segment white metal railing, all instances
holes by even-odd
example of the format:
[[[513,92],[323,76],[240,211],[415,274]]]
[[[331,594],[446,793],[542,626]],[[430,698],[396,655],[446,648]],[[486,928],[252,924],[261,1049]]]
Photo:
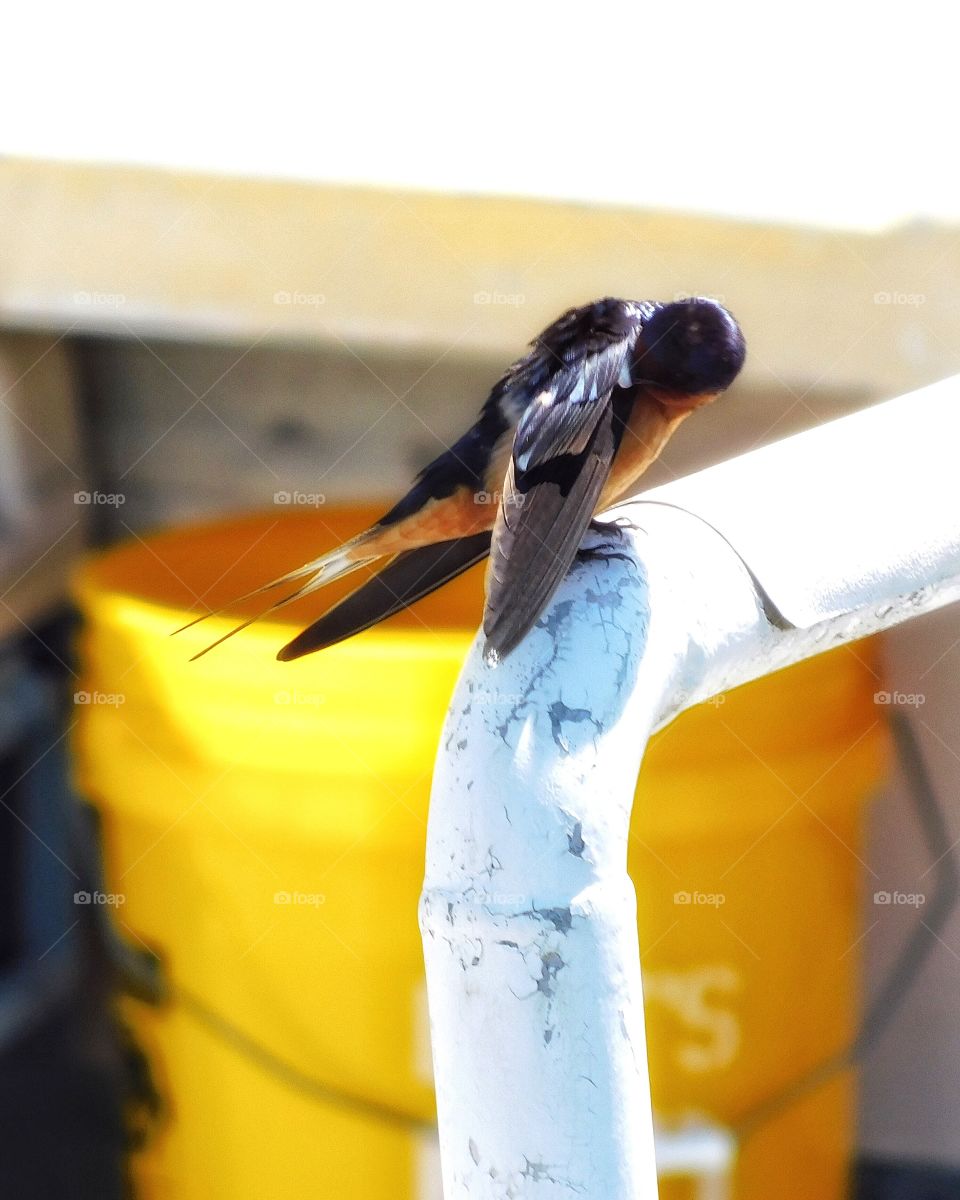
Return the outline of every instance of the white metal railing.
[[[647,494],[616,511],[624,524],[618,533],[590,536],[607,557],[576,563],[536,630],[498,667],[485,665],[480,638],[468,656],[445,723],[433,786],[421,918],[427,972],[445,1196],[635,1200],[657,1196],[633,885],[626,874],[628,824],[637,775],[648,735],[686,707],[759,676],[960,598],[960,378],[954,378],[786,440]]]

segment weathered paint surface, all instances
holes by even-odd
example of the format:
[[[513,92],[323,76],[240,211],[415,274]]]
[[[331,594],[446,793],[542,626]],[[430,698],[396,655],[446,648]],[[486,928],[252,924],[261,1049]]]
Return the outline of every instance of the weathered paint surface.
[[[701,517],[667,505],[640,502],[620,510],[631,526],[592,539],[602,555],[576,565],[542,620],[513,655],[491,668],[476,643],[465,665],[444,727],[433,790],[421,915],[432,1027],[445,1194],[489,1200],[584,1198],[591,1200],[635,1200],[657,1196],[646,1062],[634,892],[625,870],[629,815],[640,760],[649,733],[685,707],[757,676],[960,598],[960,517],[917,525],[915,553],[900,540],[895,572],[884,572],[882,562],[861,567],[858,579],[842,578],[843,558],[834,556],[836,579],[811,571],[811,588],[853,601],[835,605],[828,618],[802,627],[778,621],[747,565],[730,542]],[[899,470],[898,486],[925,489],[931,504],[946,481],[916,454],[903,463],[900,422],[920,419],[915,396],[890,403],[887,422],[871,417],[870,434],[888,433],[845,467],[844,488],[889,487],[892,472]],[[762,503],[801,507],[813,473],[801,436],[792,455],[778,457]],[[767,542],[752,551],[768,562],[789,555],[793,597],[802,600],[803,558],[818,562],[818,538],[785,542],[769,520]],[[744,500],[756,501],[756,462],[744,476]],[[724,488],[738,486],[727,465]]]

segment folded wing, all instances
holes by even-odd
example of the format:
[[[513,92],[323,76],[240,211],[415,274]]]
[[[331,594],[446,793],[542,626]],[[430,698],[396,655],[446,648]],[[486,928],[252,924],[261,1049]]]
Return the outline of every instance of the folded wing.
[[[579,343],[586,351],[559,367],[549,385],[531,404],[519,422],[492,539],[484,627],[487,651],[499,657],[510,652],[535,623],[570,566],[597,505],[618,448],[633,395],[627,364],[640,321],[623,321],[618,335],[602,340],[585,332]]]

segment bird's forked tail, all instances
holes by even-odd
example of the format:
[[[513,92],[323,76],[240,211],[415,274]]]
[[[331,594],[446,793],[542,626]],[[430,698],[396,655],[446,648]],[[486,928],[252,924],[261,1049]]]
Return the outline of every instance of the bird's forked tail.
[[[261,611],[246,619],[191,657],[191,661],[198,659],[262,617],[335,581],[381,557],[379,553],[363,554],[363,549],[373,531],[368,531],[310,562],[238,597],[225,606],[201,614],[172,632],[177,635],[211,616],[221,613],[233,605],[287,584],[306,579],[305,582]]]

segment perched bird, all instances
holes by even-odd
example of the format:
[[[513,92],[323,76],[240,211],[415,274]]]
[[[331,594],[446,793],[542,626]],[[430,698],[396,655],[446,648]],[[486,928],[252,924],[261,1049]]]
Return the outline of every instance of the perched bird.
[[[333,607],[281,649],[277,657],[285,662],[341,641],[402,610],[489,555],[483,627],[491,661],[510,652],[536,622],[575,557],[592,517],[629,494],[683,419],[728,388],[745,358],[745,342],[736,321],[719,303],[703,297],[659,304],[606,298],[566,312],[540,334],[494,386],[474,426],[422,471],[404,497],[370,528],[339,547],[266,584],[241,599],[291,583],[300,585],[265,611],[270,612],[378,559],[388,559],[383,569]],[[252,616],[194,657],[198,657],[257,619]]]

